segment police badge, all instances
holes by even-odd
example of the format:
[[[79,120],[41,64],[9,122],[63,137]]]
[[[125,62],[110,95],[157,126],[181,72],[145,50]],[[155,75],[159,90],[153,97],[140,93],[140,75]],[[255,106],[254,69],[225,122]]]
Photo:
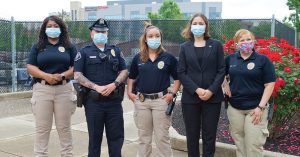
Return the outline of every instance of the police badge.
[[[114,50],[115,49],[111,49],[111,54],[114,58],[116,55],[116,54]]]
[[[145,97],[141,92],[139,95],[139,99],[142,103],[143,102],[145,101]]]
[[[159,69],[163,69],[164,65],[164,61],[160,61],[160,63],[159,61],[157,65]]]
[[[102,24],[104,24],[104,19],[101,18],[99,21],[100,26]]]
[[[61,46],[59,46],[58,49],[60,52],[65,52],[65,48]]]
[[[247,68],[248,70],[252,70],[255,66],[256,65],[252,62],[251,62],[247,64]]]

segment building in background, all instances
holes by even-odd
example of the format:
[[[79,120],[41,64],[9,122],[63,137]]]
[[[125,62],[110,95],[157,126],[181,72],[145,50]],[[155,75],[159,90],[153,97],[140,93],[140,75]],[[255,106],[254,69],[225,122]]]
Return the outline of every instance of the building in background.
[[[153,1],[145,0],[127,0],[125,1],[107,1],[107,6],[90,6],[84,7],[83,11],[84,16],[84,20],[95,20],[101,17],[101,18],[117,20],[123,19],[127,20],[128,19],[148,19],[147,15],[150,11],[154,13],[158,11],[164,0],[151,0]],[[221,19],[222,7],[222,2],[191,2],[191,0],[175,0],[184,16],[189,17],[193,14],[199,12],[203,13],[210,19]],[[71,16],[72,14],[72,10],[81,10],[81,3],[76,1],[71,3]],[[72,3],[77,4],[75,8],[75,4],[72,8]]]
[[[70,4],[70,8],[71,20],[74,21],[80,21],[85,20],[84,15],[84,8],[83,10],[81,2],[77,1],[71,1]]]

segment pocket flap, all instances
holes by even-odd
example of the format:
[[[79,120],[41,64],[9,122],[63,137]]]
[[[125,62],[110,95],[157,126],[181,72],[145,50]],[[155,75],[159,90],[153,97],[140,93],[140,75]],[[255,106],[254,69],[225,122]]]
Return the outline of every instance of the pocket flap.
[[[269,133],[268,129],[261,129],[264,136],[269,137]]]

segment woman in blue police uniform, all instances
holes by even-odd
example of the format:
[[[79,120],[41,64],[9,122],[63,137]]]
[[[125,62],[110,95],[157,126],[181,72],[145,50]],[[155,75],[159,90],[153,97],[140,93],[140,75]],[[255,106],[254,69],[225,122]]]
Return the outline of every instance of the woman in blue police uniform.
[[[207,18],[202,14],[195,14],[186,26],[182,33],[183,37],[190,39],[186,42],[180,45],[180,50],[178,72],[178,76],[183,85],[182,104],[183,115],[186,129],[187,144],[189,157],[200,157],[199,148],[200,131],[202,130],[203,152],[203,157],[213,157],[215,152],[215,144],[217,127],[220,113],[221,101],[224,99],[221,87],[224,77],[225,72],[224,55],[222,44],[218,41],[214,40],[210,38],[208,29],[209,27]]]
[[[77,50],[70,42],[66,26],[60,17],[50,16],[43,21],[40,31],[38,43],[33,46],[30,53],[27,64],[27,70],[34,78],[35,83],[33,86],[33,93],[31,101],[36,123],[36,135],[34,147],[35,156],[48,156],[48,144],[50,133],[52,126],[52,120],[54,115],[56,127],[59,136],[61,147],[61,156],[66,157],[72,156],[72,146],[71,123],[71,114],[75,111],[76,105],[74,102],[76,98],[72,91],[72,86],[69,82],[69,78],[73,77],[73,68],[74,60]]]
[[[230,84],[228,85],[225,79],[225,93],[230,97],[229,100],[230,104],[227,111],[230,127],[231,134],[237,147],[237,152],[236,150],[237,157],[263,157],[263,146],[268,135],[267,125],[268,123],[267,118],[268,110],[266,109],[268,101],[272,93],[275,83],[275,70],[272,63],[267,56],[259,54],[255,51],[254,46],[255,39],[253,34],[250,31],[243,29],[236,31],[234,38],[238,52],[235,53],[228,56],[225,61],[226,65],[226,75],[229,75]]]
[[[172,157],[172,153],[170,145],[169,131],[170,123],[170,117],[165,114],[168,105],[176,95],[177,92],[180,86],[177,76],[177,61],[175,57],[169,53],[165,51],[162,45],[162,33],[158,27],[146,23],[146,26],[143,34],[140,39],[140,48],[141,52],[134,57],[130,68],[130,72],[128,82],[128,97],[134,102],[135,106],[134,120],[138,129],[139,139],[139,143],[137,157],[150,157],[152,150],[152,135],[154,130],[155,141],[158,151],[155,157]],[[170,84],[170,76],[172,76],[174,80],[173,88],[168,91]],[[136,93],[133,92],[133,82],[135,83]]]
[[[102,139],[104,126],[105,128],[109,152],[109,157],[121,157],[121,150],[124,139],[124,133],[123,110],[121,104],[123,99],[122,95],[114,96],[122,90],[120,84],[124,82],[127,78],[128,74],[123,56],[119,48],[113,45],[107,45],[107,37],[109,28],[106,21],[104,19],[100,18],[91,25],[89,29],[92,31],[90,33],[93,43],[81,49],[77,54],[75,58],[75,79],[82,85],[88,88],[89,90],[85,104],[86,119],[88,127],[89,139],[88,157],[100,157]]]

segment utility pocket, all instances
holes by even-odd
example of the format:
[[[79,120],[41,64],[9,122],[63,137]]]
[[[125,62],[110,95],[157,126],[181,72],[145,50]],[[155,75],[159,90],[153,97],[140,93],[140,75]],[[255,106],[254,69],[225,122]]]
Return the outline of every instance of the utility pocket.
[[[256,145],[260,147],[264,145],[268,136],[269,136],[269,132],[268,129],[264,128],[260,130],[262,131],[261,132],[259,136],[258,137],[257,142],[256,140]]]
[[[268,129],[261,129],[262,132],[265,137],[269,137],[269,133]]]
[[[77,95],[73,92],[71,92],[70,101],[71,99],[71,114],[73,114],[75,112],[77,103]]]
[[[35,115],[36,101],[33,97],[30,99],[32,113]]]

